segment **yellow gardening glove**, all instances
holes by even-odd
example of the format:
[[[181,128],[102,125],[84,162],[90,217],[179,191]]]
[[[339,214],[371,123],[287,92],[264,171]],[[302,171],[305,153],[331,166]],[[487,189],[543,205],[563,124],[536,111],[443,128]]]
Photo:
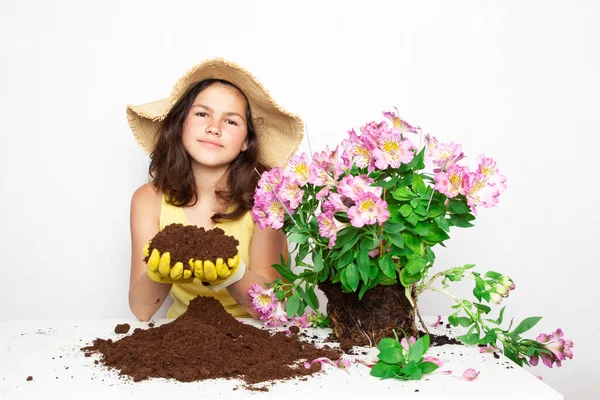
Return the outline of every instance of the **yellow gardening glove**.
[[[209,260],[199,260],[189,259],[189,265],[193,267],[193,272],[195,277],[204,283],[208,283],[207,287],[214,291],[218,291],[240,280],[243,276],[245,272],[245,265],[238,254],[231,258],[229,258],[226,263],[222,258],[218,258],[214,263]]]
[[[170,253],[166,252],[160,253],[157,249],[153,249],[151,255],[149,252],[149,248],[150,242],[148,242],[144,248],[144,255],[149,257],[147,263],[147,274],[154,282],[171,284],[176,283],[191,283],[194,279],[192,268],[184,268],[183,262],[177,262],[173,265],[171,265]]]

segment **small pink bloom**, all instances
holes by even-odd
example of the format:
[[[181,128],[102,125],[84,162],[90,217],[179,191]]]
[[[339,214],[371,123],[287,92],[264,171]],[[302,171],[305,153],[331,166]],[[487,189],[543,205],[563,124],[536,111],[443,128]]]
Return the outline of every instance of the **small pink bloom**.
[[[468,180],[466,179],[467,175],[465,170],[466,169],[456,164],[454,164],[449,167],[447,172],[438,172],[435,176],[435,184],[434,189],[445,195],[449,198],[452,198],[460,194],[466,195]]]
[[[433,170],[435,172],[446,171],[449,167],[464,158],[464,154],[462,151],[462,146],[454,143],[438,143],[434,138],[435,142],[428,141],[427,153],[426,162],[429,161],[440,167]]]
[[[535,339],[546,349],[551,351],[551,355],[544,353],[539,353],[539,356],[542,360],[544,364],[551,369],[554,363],[559,367],[563,364],[560,363],[568,358],[573,359],[573,354],[572,350],[573,344],[572,340],[567,339],[563,339],[563,332],[560,328],[550,335],[541,334]],[[530,365],[537,365],[537,356],[535,359],[534,363],[531,362],[534,357],[530,357]]]
[[[277,302],[277,305],[271,313],[267,315],[261,315],[260,320],[266,320],[266,325],[273,327],[278,326],[279,324],[287,322],[288,320],[287,316],[280,302]]]
[[[485,175],[477,172],[469,172],[465,178],[468,182],[466,191],[467,203],[471,208],[472,210],[481,205],[487,208],[492,207],[498,204],[498,197],[500,193],[497,187],[489,184]]]
[[[278,190],[280,186],[283,181],[283,175],[281,167],[276,167],[268,171],[264,172],[261,176],[261,178],[258,183],[257,194],[260,196],[265,194],[263,193],[272,193]]]
[[[403,349],[408,350],[409,348],[409,342],[411,346],[413,344],[417,341],[416,340],[415,337],[411,336],[410,336],[408,340],[404,337],[402,338],[400,342]]]
[[[478,155],[478,167],[477,172],[485,176],[489,184],[497,188],[500,194],[505,191],[506,187],[506,178],[504,175],[500,174],[496,163],[492,158],[488,158],[483,155]]]
[[[403,140],[399,133],[387,133],[380,136],[378,147],[373,150],[373,157],[375,161],[375,166],[380,169],[383,170],[389,167],[395,168],[399,168],[401,164],[410,162],[414,157],[414,152],[415,146],[408,140]]]
[[[318,192],[317,192],[315,196],[317,200],[321,200],[325,197],[328,196],[331,188],[331,186],[325,186],[325,187]]]
[[[463,379],[468,380],[466,381],[471,381],[475,379],[476,379],[480,372],[475,370],[471,368],[465,370],[462,375]]]
[[[369,178],[365,175],[354,176],[350,175],[346,175],[338,184],[338,192],[343,196],[355,201],[364,193],[372,193],[381,198],[383,188],[376,186],[370,186],[375,181],[371,178]]]
[[[278,301],[273,289],[265,289],[257,293],[255,297],[252,299],[253,309],[261,314],[270,314],[277,306]]]
[[[424,362],[431,362],[437,365],[439,366],[437,367],[442,367],[444,364],[445,363],[441,360],[435,357],[431,356],[425,356],[424,358]]]
[[[324,212],[331,211],[334,213],[338,211],[342,211],[347,212],[348,208],[344,203],[339,193],[330,193],[326,200],[322,204],[322,208]]]
[[[436,327],[440,325],[441,323],[442,325],[441,315],[438,315],[437,318],[437,320],[431,324],[429,325],[432,327]]]
[[[307,328],[312,326],[312,322],[309,321],[309,315],[308,313],[304,313],[301,317],[295,317],[292,319],[295,325],[296,325],[302,328]]]
[[[260,294],[266,289],[260,285],[256,284],[253,284],[249,290],[248,291],[248,292],[250,299],[253,299],[258,295]]]
[[[299,186],[304,186],[308,182],[309,176],[309,171],[310,157],[305,153],[301,153],[303,154],[293,156],[288,162],[283,171],[283,176],[293,181],[297,182]]]
[[[362,168],[368,167],[370,171],[374,169],[372,161],[372,151],[375,147],[376,143],[365,135],[359,137],[354,130],[348,132],[350,136],[342,141],[342,146],[345,151],[343,157],[352,161],[357,167]]]
[[[326,212],[318,215],[317,217],[319,229],[319,233],[321,236],[329,239],[329,250],[335,245],[337,234],[340,230],[344,229],[348,224],[337,221],[334,217],[331,211]]]
[[[285,179],[278,192],[280,199],[289,205],[290,210],[294,210],[298,207],[302,200],[304,192],[298,185],[298,181]]]
[[[396,107],[394,107],[396,112],[391,111],[383,112],[384,116],[389,119],[393,122],[393,129],[397,130],[399,133],[403,134],[409,132],[414,133],[418,133],[420,128],[414,127],[404,120],[399,116],[398,111]]]
[[[309,171],[309,177],[308,182],[314,185],[319,186],[332,186],[336,185],[336,182],[328,171],[319,164],[314,162],[310,164]]]
[[[386,202],[372,193],[365,193],[357,198],[355,205],[348,210],[348,216],[352,225],[356,227],[361,227],[365,225],[371,225],[377,223],[380,225],[388,219],[390,215]]]

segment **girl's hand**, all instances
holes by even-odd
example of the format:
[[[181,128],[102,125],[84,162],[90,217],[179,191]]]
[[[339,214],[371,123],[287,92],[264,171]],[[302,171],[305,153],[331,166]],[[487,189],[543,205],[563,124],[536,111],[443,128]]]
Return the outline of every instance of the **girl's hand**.
[[[226,261],[221,258],[217,258],[216,263],[209,260],[190,260],[189,264],[194,266],[193,271],[195,277],[204,283],[207,283],[209,288],[215,291],[218,291],[240,280],[243,276],[246,270],[245,265],[238,254],[232,258],[230,258]]]

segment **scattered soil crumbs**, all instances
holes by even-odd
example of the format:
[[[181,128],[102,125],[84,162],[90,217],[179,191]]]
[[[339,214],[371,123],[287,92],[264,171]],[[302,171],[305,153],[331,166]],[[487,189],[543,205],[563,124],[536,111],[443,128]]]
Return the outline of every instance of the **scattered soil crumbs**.
[[[283,332],[274,333],[241,323],[225,311],[222,305],[215,299],[200,296],[191,301],[187,311],[173,322],[145,330],[134,330],[133,334],[116,341],[109,339],[95,339],[92,346],[81,348],[85,353],[101,353],[101,363],[118,371],[121,376],[130,376],[135,382],[154,377],[170,378],[185,382],[218,378],[239,378],[247,382],[245,388],[264,391],[264,386],[259,387],[254,384],[279,380],[286,380],[318,372],[317,367],[305,368],[302,361],[325,357],[334,360],[339,359],[341,353],[327,346],[318,349],[313,344],[301,341],[296,334],[288,335]]]

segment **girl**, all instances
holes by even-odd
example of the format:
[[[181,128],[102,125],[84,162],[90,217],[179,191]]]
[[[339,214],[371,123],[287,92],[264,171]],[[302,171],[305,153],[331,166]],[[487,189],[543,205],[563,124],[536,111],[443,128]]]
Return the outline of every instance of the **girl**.
[[[232,63],[215,58],[195,66],[176,83],[169,98],[138,106],[128,106],[127,113],[131,128],[138,142],[150,155],[151,161],[149,169],[151,181],[137,189],[131,200],[131,229],[132,251],[129,297],[130,309],[139,320],[147,321],[154,315],[170,292],[174,302],[167,314],[167,318],[176,318],[185,311],[190,300],[199,295],[215,297],[233,317],[258,316],[252,309],[247,290],[254,284],[264,285],[280,277],[271,265],[280,262],[280,254],[287,254],[286,238],[282,232],[269,229],[261,230],[252,220],[250,213],[255,188],[259,178],[255,168],[261,171],[285,163],[296,151],[302,139],[303,125],[301,120],[275,103],[261,84],[247,71]],[[146,243],[167,225],[173,223],[191,224],[208,229],[219,227],[239,241],[238,251],[242,261],[237,271],[217,288],[205,285],[197,279],[175,280],[150,273],[144,261],[143,249]]]

